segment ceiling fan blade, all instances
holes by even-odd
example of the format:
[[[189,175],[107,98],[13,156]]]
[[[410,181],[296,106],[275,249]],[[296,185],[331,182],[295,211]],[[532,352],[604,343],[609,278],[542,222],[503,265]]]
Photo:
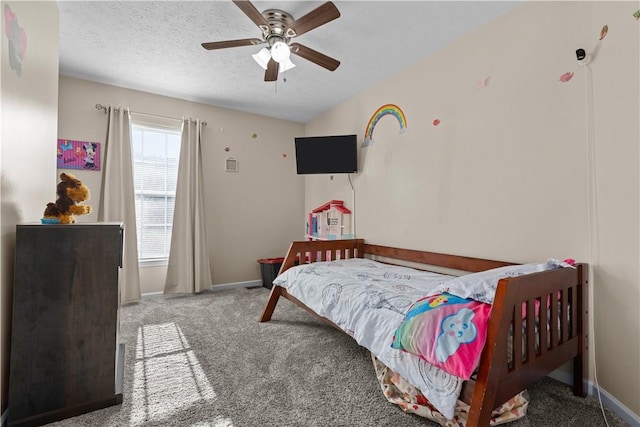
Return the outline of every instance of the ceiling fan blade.
[[[298,36],[327,23],[341,16],[340,13],[336,6],[331,2],[327,2],[303,16],[293,21],[287,28],[286,34],[289,38]]]
[[[256,7],[250,1],[238,0],[233,0],[233,3],[237,6],[264,32],[268,32],[270,29],[269,23],[266,19]]]
[[[263,40],[255,38],[248,39],[243,39],[223,41],[213,42],[208,42],[202,43],[202,47],[208,50],[222,49],[227,48],[244,46],[253,45],[257,45],[263,43]]]
[[[298,43],[292,43],[290,46],[291,53],[301,57],[325,68],[331,71],[333,71],[340,65],[340,61],[323,54],[315,50],[305,46]]]
[[[276,81],[278,76],[279,67],[279,63],[275,61],[272,59],[270,59],[267,65],[267,69],[265,72],[264,82]]]

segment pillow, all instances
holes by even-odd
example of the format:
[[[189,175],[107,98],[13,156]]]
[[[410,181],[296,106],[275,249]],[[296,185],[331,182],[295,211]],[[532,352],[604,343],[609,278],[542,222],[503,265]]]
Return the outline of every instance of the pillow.
[[[485,342],[491,305],[457,297],[449,294],[443,293],[418,300],[408,311],[403,322],[395,331],[391,347],[416,355],[427,362],[438,367],[444,371],[464,379],[469,379],[478,365]]]
[[[498,281],[504,278],[514,277],[554,269],[560,267],[569,267],[574,268],[569,263],[560,261],[554,259],[550,259],[543,263],[515,265],[497,268],[476,273],[467,274],[442,283],[435,292],[452,294],[462,298],[468,298],[489,304],[493,303]]]

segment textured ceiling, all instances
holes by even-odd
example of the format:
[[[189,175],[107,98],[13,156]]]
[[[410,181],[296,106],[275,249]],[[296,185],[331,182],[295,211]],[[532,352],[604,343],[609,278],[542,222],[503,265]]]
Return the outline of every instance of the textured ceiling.
[[[209,51],[202,48],[201,42],[262,37],[260,29],[231,1],[58,1],[60,16],[60,73],[67,76],[304,123],[490,21],[518,5],[517,1],[333,1],[342,14],[339,18],[291,40],[342,61],[337,70],[332,72],[294,55],[292,59],[296,67],[280,75],[277,82],[264,82],[264,71],[254,61],[251,54],[258,52],[263,46],[248,46]],[[324,3],[320,1],[254,1],[257,10],[282,9],[297,19]]]

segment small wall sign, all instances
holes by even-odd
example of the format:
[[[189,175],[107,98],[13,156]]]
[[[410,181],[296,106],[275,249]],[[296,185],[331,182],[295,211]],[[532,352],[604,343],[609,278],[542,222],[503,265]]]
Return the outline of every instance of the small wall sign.
[[[76,169],[98,171],[100,170],[100,143],[94,142],[79,141],[64,139],[57,139],[57,168],[62,169]]]

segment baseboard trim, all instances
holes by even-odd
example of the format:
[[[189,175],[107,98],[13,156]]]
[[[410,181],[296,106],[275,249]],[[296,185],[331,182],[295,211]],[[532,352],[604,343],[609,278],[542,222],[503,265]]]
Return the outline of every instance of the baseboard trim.
[[[601,387],[598,387],[593,381],[588,381],[588,394],[598,398],[598,390],[600,390],[600,395],[603,405],[615,413],[626,423],[631,427],[640,427],[640,416],[634,413],[623,404]],[[572,374],[566,371],[561,370],[555,370],[548,376],[567,385],[572,386],[573,382]]]
[[[597,399],[599,389],[603,405],[614,412],[625,422],[631,427],[640,427],[640,416],[635,414],[628,408],[605,390],[589,380],[589,394],[595,396]]]
[[[253,288],[262,286],[262,280],[251,280],[249,281],[237,282],[215,285],[211,286],[210,290],[214,292],[226,290],[230,289],[247,288]],[[161,297],[165,295],[163,291],[158,291],[154,292],[142,293],[141,296],[143,298],[148,298]]]
[[[570,386],[573,386],[573,374],[561,369],[557,369],[549,374],[548,377],[549,377]],[[589,393],[590,391],[590,387],[589,387]]]
[[[125,346],[124,342],[118,344],[117,354],[116,361],[117,359],[116,369],[116,373],[115,390],[116,394],[123,395],[124,382]]]
[[[224,290],[241,288],[245,288],[262,287],[262,280],[252,280],[250,281],[238,282],[225,284],[213,285],[211,288],[212,291],[220,291]]]
[[[162,291],[158,291],[156,292],[142,293],[141,296],[142,298],[155,297],[161,296],[165,294]]]

